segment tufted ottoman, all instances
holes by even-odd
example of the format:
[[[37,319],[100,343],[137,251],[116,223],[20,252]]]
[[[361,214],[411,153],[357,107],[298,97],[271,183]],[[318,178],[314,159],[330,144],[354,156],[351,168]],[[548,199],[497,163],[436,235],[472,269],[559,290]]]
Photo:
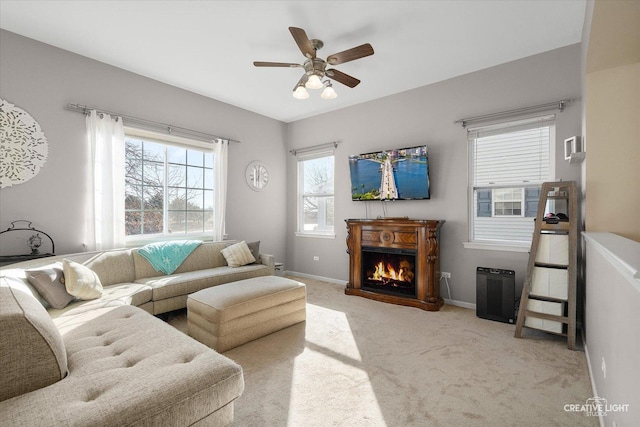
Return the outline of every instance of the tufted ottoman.
[[[304,284],[290,279],[278,276],[264,276],[233,282],[204,289],[189,295],[187,301],[187,315],[189,335],[219,352],[223,352],[256,339],[306,320],[306,288]]]

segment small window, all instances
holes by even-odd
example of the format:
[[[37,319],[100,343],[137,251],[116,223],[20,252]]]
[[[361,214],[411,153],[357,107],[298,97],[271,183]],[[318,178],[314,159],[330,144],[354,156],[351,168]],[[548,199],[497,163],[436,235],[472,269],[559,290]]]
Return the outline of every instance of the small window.
[[[332,151],[298,156],[298,235],[329,237],[334,237],[334,155]]]
[[[468,134],[470,166],[469,202],[470,208],[470,243],[530,247],[542,182],[553,180],[553,150],[555,138],[554,115],[470,129]]]
[[[127,130],[125,137],[125,233],[127,238],[142,237],[156,237],[195,234],[210,234],[213,230],[213,201],[214,197],[213,170],[213,150],[202,143],[194,140],[192,146],[187,139],[178,144],[173,137],[164,141],[161,135],[151,137],[144,132],[137,133],[133,130]]]
[[[493,190],[493,216],[515,216],[519,217],[523,216],[523,197],[524,189],[520,188],[515,188],[511,189],[499,189]]]

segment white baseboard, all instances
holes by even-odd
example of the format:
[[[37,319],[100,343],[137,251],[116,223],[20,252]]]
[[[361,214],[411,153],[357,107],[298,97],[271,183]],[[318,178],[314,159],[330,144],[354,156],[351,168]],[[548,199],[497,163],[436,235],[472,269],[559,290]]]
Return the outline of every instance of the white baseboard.
[[[464,308],[476,310],[476,304],[460,301],[448,299],[444,299],[445,304],[447,304]]]
[[[289,275],[303,277],[337,284],[342,285],[346,285],[347,281],[327,277],[314,275],[294,271],[290,271],[286,270],[288,271],[284,271],[284,275]],[[444,299],[445,304],[453,305],[464,308],[476,310],[476,304],[460,301],[448,299]]]
[[[346,285],[346,281],[322,276],[312,275],[310,274],[293,271],[286,270],[283,274],[286,275],[296,276],[308,278],[337,284],[342,285]]]
[[[593,372],[592,367],[591,359],[589,354],[588,347],[585,336],[584,329],[581,329],[583,346],[588,368],[589,375],[591,383],[593,396],[599,396],[598,394]],[[599,415],[599,422],[601,427],[605,427],[606,425],[602,415]]]

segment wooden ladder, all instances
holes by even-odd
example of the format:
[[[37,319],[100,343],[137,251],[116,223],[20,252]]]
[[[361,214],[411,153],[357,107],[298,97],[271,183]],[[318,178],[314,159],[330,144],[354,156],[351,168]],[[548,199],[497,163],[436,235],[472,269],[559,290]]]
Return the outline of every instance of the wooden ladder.
[[[576,183],[572,181],[546,182],[542,184],[527,270],[526,278],[523,286],[516,326],[515,337],[522,338],[523,327],[537,329],[567,337],[567,347],[574,351],[576,339],[576,292],[578,220],[577,213],[577,196]],[[560,218],[550,217],[551,213],[559,214]]]

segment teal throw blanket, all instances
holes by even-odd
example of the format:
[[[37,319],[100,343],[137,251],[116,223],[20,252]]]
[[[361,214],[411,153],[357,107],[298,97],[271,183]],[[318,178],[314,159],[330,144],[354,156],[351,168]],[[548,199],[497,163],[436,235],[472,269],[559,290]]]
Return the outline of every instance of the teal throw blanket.
[[[202,242],[197,240],[179,240],[175,241],[160,242],[148,244],[137,250],[139,254],[149,261],[149,262],[156,271],[161,271],[168,275],[173,273],[183,262]]]

